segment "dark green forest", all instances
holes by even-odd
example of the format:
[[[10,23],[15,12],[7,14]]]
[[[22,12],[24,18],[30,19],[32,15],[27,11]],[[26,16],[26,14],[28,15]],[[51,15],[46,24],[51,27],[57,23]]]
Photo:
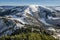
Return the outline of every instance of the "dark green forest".
[[[46,33],[45,30],[41,29],[43,28],[34,27],[33,29],[34,29],[36,30],[32,30],[32,26],[31,28],[30,26],[26,28],[17,29],[15,32],[8,36],[4,36],[0,37],[0,40],[58,40],[56,39],[55,38],[51,36],[51,34]],[[38,31],[39,30],[41,31]]]

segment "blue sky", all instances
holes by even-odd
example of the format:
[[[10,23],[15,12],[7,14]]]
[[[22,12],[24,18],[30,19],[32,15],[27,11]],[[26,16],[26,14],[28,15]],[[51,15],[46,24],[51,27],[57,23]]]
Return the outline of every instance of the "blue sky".
[[[0,0],[0,5],[25,5],[34,4],[39,5],[52,6],[60,6],[60,0]]]

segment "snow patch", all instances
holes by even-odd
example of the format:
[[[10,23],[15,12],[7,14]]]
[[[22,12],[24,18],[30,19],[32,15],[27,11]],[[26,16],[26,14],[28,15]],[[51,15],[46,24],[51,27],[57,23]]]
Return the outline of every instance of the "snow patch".
[[[46,22],[44,18],[43,18],[39,19],[39,20],[46,25],[51,25],[47,23]]]
[[[38,10],[38,5],[30,5],[29,7],[31,8],[33,12],[39,11]]]
[[[50,27],[46,30],[55,31],[57,31],[52,27]]]
[[[24,24],[26,23],[20,18],[10,18],[8,19],[15,20],[16,20]]]

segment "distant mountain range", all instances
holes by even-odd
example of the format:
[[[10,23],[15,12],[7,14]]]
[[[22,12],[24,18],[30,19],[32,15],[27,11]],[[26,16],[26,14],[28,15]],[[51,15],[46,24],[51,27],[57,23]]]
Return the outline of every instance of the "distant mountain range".
[[[14,32],[14,30],[15,30],[25,26],[26,25],[30,25],[39,26],[40,28],[41,25],[47,28],[48,30],[49,27],[56,28],[60,28],[60,6],[54,7],[56,6],[42,6],[34,5],[31,5],[27,6],[0,6],[0,35],[12,35],[10,34]]]

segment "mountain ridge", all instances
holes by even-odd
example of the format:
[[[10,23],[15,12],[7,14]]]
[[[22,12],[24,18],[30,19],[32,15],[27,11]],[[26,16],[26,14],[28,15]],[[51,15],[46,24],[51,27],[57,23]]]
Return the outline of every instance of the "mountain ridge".
[[[24,27],[24,25],[34,25],[34,26],[39,26],[40,27],[40,26],[43,26],[46,27],[46,28],[53,27],[53,28],[60,28],[59,26],[60,26],[60,22],[59,21],[60,21],[60,17],[59,17],[60,15],[59,16],[57,16],[58,12],[55,10],[49,7],[45,7],[46,6],[30,5],[30,6],[17,6],[17,7],[10,8],[11,9],[7,8],[6,10],[5,8],[2,7],[2,8],[0,8],[2,10],[0,11],[0,21],[1,23],[0,24],[3,24],[3,25],[0,25],[0,29],[1,31],[0,31],[1,35],[11,35],[11,33],[13,33],[15,29],[15,30],[21,28],[21,27]],[[10,32],[12,32],[10,33]],[[4,11],[3,10],[4,10]],[[11,24],[10,24],[11,23]],[[4,26],[3,26],[4,25]],[[7,30],[8,29],[8,30]],[[5,31],[6,30],[6,31]]]

